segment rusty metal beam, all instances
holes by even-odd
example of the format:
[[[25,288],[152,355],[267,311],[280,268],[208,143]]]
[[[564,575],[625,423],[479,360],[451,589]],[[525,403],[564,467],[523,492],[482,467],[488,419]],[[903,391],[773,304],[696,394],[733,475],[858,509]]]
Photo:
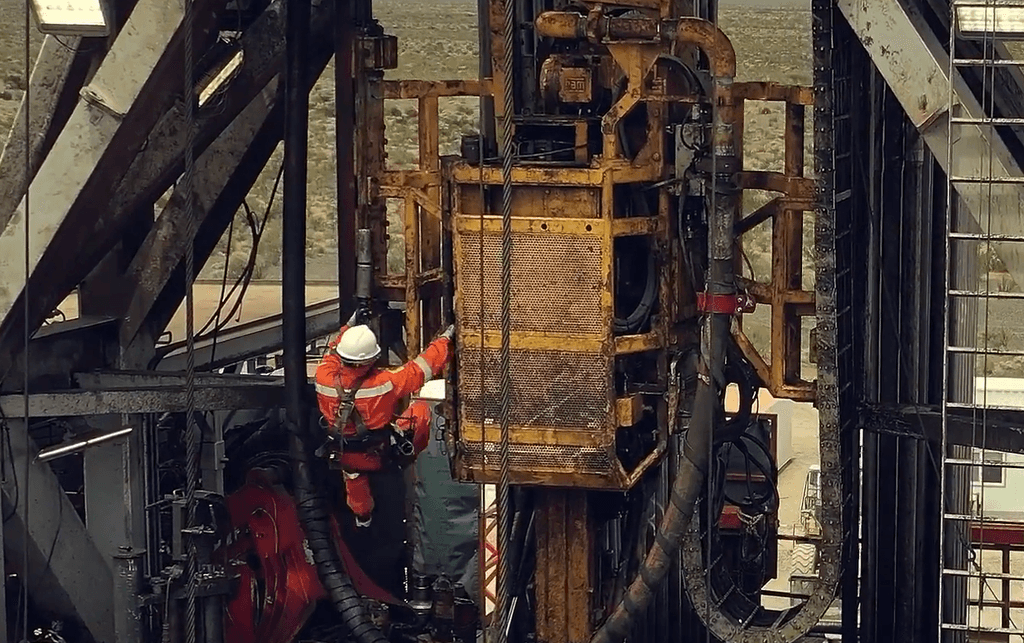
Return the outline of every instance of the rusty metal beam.
[[[69,417],[91,415],[114,415],[171,412],[184,412],[187,407],[186,386],[159,386],[148,388],[93,390],[74,390],[29,394],[29,417]],[[265,383],[200,387],[195,390],[195,407],[196,411],[275,408],[282,405],[284,400],[284,389],[271,378]],[[0,410],[7,416],[23,416],[23,397],[20,393],[0,395]]]
[[[130,345],[143,325],[154,302],[184,255],[187,243],[192,241],[186,238],[188,225],[184,210],[184,194],[177,188],[158,218],[126,272],[124,293],[131,298],[124,305],[124,321],[121,328],[121,341],[123,345]],[[275,78],[265,88],[197,160],[194,191],[199,212],[209,212],[231,178],[241,165],[246,152],[259,133],[266,125],[278,96],[278,84]]]
[[[949,408],[947,415],[947,444],[969,446],[1009,453],[1024,454],[1024,409],[988,408],[983,418],[977,415],[974,409]],[[866,405],[861,410],[861,426],[868,431],[923,439],[937,445],[941,443],[942,429],[942,414],[941,407],[925,405]]]
[[[209,210],[197,212],[200,221],[195,243],[196,266],[202,266],[215,249],[220,238],[231,222],[246,195],[275,150],[282,137],[283,105],[277,104],[260,131],[245,150],[237,166],[221,168],[227,179]],[[172,272],[166,272],[154,277],[152,292],[156,295],[144,313],[144,328],[135,334],[140,338],[142,332],[157,337],[166,327],[184,298],[185,278],[183,262],[179,262]],[[310,50],[310,87],[322,73],[333,53],[333,39],[329,29],[316,28]],[[179,252],[171,249],[174,242],[157,237],[153,252]],[[314,18],[321,16],[314,7]],[[139,261],[146,261],[144,254]],[[203,180],[212,180],[210,176]]]
[[[183,6],[158,0],[141,0],[100,66],[32,182],[29,192],[0,236],[0,375],[7,374],[24,328],[35,329],[82,275],[69,274],[82,259],[83,245],[100,241],[94,231],[103,227],[116,186],[146,142],[146,135],[176,98],[168,79],[180,76]],[[216,25],[216,14],[222,0],[204,0],[197,6],[193,28],[197,47],[205,48]],[[32,290],[25,306],[26,289]],[[25,263],[31,274],[25,274]]]
[[[467,79],[463,80],[443,80],[439,81],[419,80],[383,80],[384,99],[416,99],[434,97],[482,96],[490,92],[490,82],[474,79]]]
[[[77,87],[64,88],[73,64],[78,56],[82,39],[78,37],[67,38],[67,42],[60,41],[54,36],[48,35],[44,39],[31,74],[28,86],[0,156],[0,232],[4,229],[24,195],[29,181],[38,169],[45,151],[44,144],[52,124],[60,124],[53,122],[60,102],[67,97],[68,91],[77,91]],[[26,117],[30,117],[28,128],[31,139],[26,139]],[[28,174],[26,172],[26,150],[29,158]],[[31,109],[26,111],[26,103],[31,99]]]
[[[78,371],[109,368],[117,356],[110,354],[108,347],[116,344],[117,332],[116,320],[109,317],[81,317],[44,326],[31,338],[28,371],[30,390],[48,390],[72,387],[71,374]],[[9,376],[0,385],[0,391],[7,392],[22,389],[26,366],[23,352],[16,359]]]
[[[594,605],[592,599],[594,577],[594,537],[587,492],[578,490],[543,489],[538,491],[535,500],[537,508],[536,527],[537,551],[535,576],[536,582],[536,614],[538,639],[552,643],[571,643],[590,640],[593,630],[592,614]]]

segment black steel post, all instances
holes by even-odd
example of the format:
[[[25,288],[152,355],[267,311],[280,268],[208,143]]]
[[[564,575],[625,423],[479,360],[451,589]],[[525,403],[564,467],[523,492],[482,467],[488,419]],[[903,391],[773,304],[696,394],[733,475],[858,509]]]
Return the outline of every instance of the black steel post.
[[[294,423],[300,434],[304,434],[307,420],[304,410],[304,390],[307,384],[305,357],[305,267],[308,106],[308,85],[306,81],[306,65],[310,12],[310,0],[288,0],[286,7],[286,67],[285,90],[284,175],[282,262],[282,325],[286,398],[289,421]]]
[[[356,194],[354,148],[355,142],[355,121],[354,6],[354,0],[339,0],[337,7],[335,38],[336,45],[335,58],[336,153],[337,164],[338,270],[340,326],[348,319],[354,305],[356,272],[355,257],[357,202]]]

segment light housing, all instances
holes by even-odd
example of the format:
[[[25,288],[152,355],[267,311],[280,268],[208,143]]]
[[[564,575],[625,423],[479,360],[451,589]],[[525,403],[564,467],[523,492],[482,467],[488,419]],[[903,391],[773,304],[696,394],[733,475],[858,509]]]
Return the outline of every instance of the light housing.
[[[76,439],[68,441],[40,450],[36,457],[38,462],[45,462],[80,452],[90,447],[98,445],[129,434],[134,430],[131,426],[104,433],[96,432],[80,436]]]
[[[31,6],[41,32],[45,34],[60,36],[105,37],[111,34],[112,14],[106,0],[31,0]]]
[[[1002,41],[1011,41],[1024,40],[1024,4],[1013,2],[957,2],[954,6],[957,33],[962,38],[968,40],[977,40],[992,39]]]

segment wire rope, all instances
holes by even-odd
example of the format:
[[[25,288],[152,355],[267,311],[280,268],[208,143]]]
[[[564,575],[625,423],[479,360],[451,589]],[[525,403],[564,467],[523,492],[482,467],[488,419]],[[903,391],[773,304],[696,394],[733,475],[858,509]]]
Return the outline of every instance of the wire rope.
[[[185,635],[187,643],[196,643],[197,637],[198,554],[196,539],[193,533],[196,526],[196,499],[199,483],[199,437],[195,414],[195,322],[194,297],[196,214],[194,187],[196,132],[196,100],[194,82],[194,41],[195,5],[194,0],[186,0],[184,18],[184,77],[183,96],[185,115],[185,159],[182,186],[185,197],[185,212],[187,229],[185,254],[186,306],[186,489],[185,500],[187,515],[188,534],[185,619]]]
[[[23,579],[22,586],[21,615],[24,638],[28,639],[29,558],[28,554],[30,538],[29,520],[31,502],[28,501],[31,469],[31,438],[29,430],[30,403],[29,392],[29,383],[30,321],[31,317],[30,300],[30,279],[31,275],[30,252],[30,238],[31,148],[31,84],[30,80],[31,64],[31,28],[30,7],[26,0],[24,19],[24,80],[25,84],[24,101],[25,125],[24,174],[25,178],[24,215],[24,274],[25,282],[23,296],[23,338],[24,342],[23,391],[24,452],[25,464],[23,524],[24,538],[22,567]]]
[[[501,305],[500,318],[501,334],[500,357],[500,450],[498,496],[498,537],[500,557],[498,562],[497,587],[498,606],[495,612],[498,624],[497,641],[505,641],[507,632],[505,623],[510,601],[509,529],[510,497],[510,415],[511,397],[510,346],[511,324],[511,255],[512,251],[511,214],[514,97],[513,90],[513,53],[515,42],[515,0],[505,0],[503,29],[504,33],[502,90],[503,106],[501,136],[502,175],[501,279]]]

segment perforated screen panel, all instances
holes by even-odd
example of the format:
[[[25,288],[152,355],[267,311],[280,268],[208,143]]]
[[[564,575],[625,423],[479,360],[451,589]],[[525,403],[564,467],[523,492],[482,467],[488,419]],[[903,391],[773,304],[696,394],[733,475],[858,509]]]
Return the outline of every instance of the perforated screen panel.
[[[600,334],[607,333],[609,322],[601,313],[601,297],[604,286],[602,238],[595,236],[577,236],[558,234],[514,233],[511,268],[512,276],[511,316],[513,331]],[[481,307],[481,239],[479,234],[462,234],[457,274],[457,284],[462,302],[461,312],[463,329],[480,329]],[[500,330],[501,292],[500,272],[501,242],[497,235],[483,235],[483,316],[487,329]]]
[[[512,444],[509,451],[511,467],[516,470],[535,472],[598,474],[605,474],[613,467],[608,452],[605,448],[553,445]],[[500,453],[499,444],[492,442],[481,443],[467,441],[463,446],[466,463],[471,467],[478,470],[484,468],[497,470],[500,465],[499,457]],[[486,464],[482,459],[486,452]]]
[[[609,399],[609,382],[610,360],[601,354],[552,351],[511,350],[511,374],[512,386],[510,423],[514,426],[539,426],[564,428],[568,430],[603,431],[608,425],[612,411]],[[482,389],[480,377],[481,359],[480,349],[467,347],[459,351],[459,393],[464,421],[481,424],[481,409],[486,419],[498,421],[500,415],[500,372],[499,349],[485,349],[483,357],[483,367],[486,374]]]

